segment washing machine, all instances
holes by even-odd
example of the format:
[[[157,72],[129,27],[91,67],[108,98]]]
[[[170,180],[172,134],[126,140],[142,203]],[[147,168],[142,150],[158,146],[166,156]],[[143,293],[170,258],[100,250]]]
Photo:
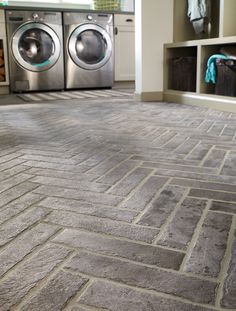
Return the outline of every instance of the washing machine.
[[[65,49],[64,53],[65,57],[65,68],[66,88],[68,89],[95,88],[109,88],[113,86],[114,79],[113,34],[113,14],[63,12],[64,28],[64,45]]]
[[[43,90],[60,90],[64,88],[64,76],[63,39],[62,16],[61,12],[26,11],[8,10],[6,13],[6,20],[9,52],[10,86],[12,92],[38,91]]]

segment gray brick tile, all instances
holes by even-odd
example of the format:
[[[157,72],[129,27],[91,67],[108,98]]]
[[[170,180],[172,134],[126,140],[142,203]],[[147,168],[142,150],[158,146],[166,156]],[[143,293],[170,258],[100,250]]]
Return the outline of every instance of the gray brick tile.
[[[63,165],[76,165],[76,161],[71,160],[73,159],[68,159],[60,157],[53,157],[41,155],[35,154],[26,154],[22,156],[21,159],[24,159],[26,161],[35,161],[51,163],[57,163]]]
[[[19,303],[31,289],[35,287],[39,281],[43,279],[60,263],[70,254],[70,251],[65,248],[54,245],[48,245],[38,253],[33,256],[33,258],[28,259],[22,263],[19,267],[1,281],[0,282],[0,291],[1,311],[7,311],[13,306]]]
[[[207,311],[214,310],[207,308],[193,305],[165,298],[146,292],[142,292],[136,289],[132,288],[125,287],[118,284],[114,284],[102,281],[95,281],[86,291],[77,302],[94,307],[100,308],[104,310],[117,311],[170,311]],[[78,309],[73,309],[73,311],[82,311],[78,305]]]
[[[11,268],[13,267],[19,262],[27,255],[33,251],[37,246],[41,245],[47,241],[49,237],[51,237],[59,229],[55,226],[51,226],[46,224],[40,224],[35,227],[31,229],[26,231],[18,237],[18,239],[13,241],[4,248],[0,253],[0,278],[4,274]]]
[[[39,184],[46,185],[51,185],[66,188],[70,188],[74,189],[91,191],[98,192],[103,192],[105,191],[110,187],[104,184],[87,182],[83,180],[82,181],[76,180],[71,180],[60,178],[51,177],[37,176],[31,180],[31,182],[35,182]]]
[[[1,172],[0,179],[0,181],[3,181],[13,176],[23,172],[27,170],[29,168],[27,167],[22,166],[24,165],[20,166],[22,165],[18,165]],[[28,175],[28,172],[27,173]]]
[[[161,233],[157,243],[163,245],[183,250],[186,250],[189,242],[190,242],[194,232],[197,224],[201,217],[203,211],[206,206],[206,201],[197,199],[190,198],[186,198],[179,208],[176,212],[173,218],[163,232]]]
[[[151,243],[155,236],[157,235],[158,231],[157,229],[143,227],[120,222],[86,215],[79,215],[74,213],[61,211],[53,211],[46,219],[46,221],[63,226],[83,229],[94,232],[103,233],[120,237],[124,237],[130,239],[137,240],[149,243]]]
[[[229,201],[236,202],[236,195],[235,193],[225,192],[215,191],[211,190],[197,189],[191,189],[189,193],[189,196],[195,197],[206,198],[216,200]]]
[[[32,205],[38,202],[42,199],[43,199],[43,196],[31,193],[28,193],[22,196],[10,203],[4,206],[4,208],[1,208],[0,211],[0,224],[1,224],[23,211]]]
[[[236,174],[236,152],[231,152],[226,158],[225,163],[222,169],[221,174],[224,175],[234,176],[235,178]]]
[[[138,224],[147,225],[155,227],[161,227],[167,219],[177,204],[180,200],[184,193],[185,189],[180,187],[172,186],[166,186],[165,188],[156,199],[152,202],[150,207],[141,218],[138,223]]]
[[[236,214],[236,203],[229,203],[217,201],[213,201],[210,208],[211,210],[224,212],[228,213],[232,213]]]
[[[82,168],[80,168],[80,166],[64,164],[46,162],[34,161],[30,160],[32,161],[28,161],[24,162],[24,166],[25,165],[29,167],[41,168],[58,170],[65,171],[83,172],[87,170],[88,169]]]
[[[236,232],[235,230],[234,238],[234,242],[232,248],[231,256],[231,260],[229,266],[229,267],[225,281],[223,291],[223,295],[221,303],[221,306],[228,309],[235,309],[236,307],[236,281],[235,283],[236,277]]]
[[[43,310],[46,311],[55,311],[62,310],[66,305],[69,299],[73,297],[88,280],[89,279],[82,278],[76,275],[74,275],[64,271],[59,271],[56,275],[52,277],[42,289],[38,291],[31,297],[29,301],[22,306],[21,307],[21,311]]]
[[[19,184],[28,180],[33,177],[32,175],[21,173],[23,174],[19,174],[13,177],[11,177],[5,180],[0,182],[0,194],[5,191]]]
[[[234,185],[236,185],[236,178],[231,176],[217,175],[213,175],[201,173],[193,173],[185,171],[176,170],[162,169],[158,168],[158,170],[157,174],[160,176],[174,177],[179,178],[177,177],[189,179],[206,181],[214,183],[224,183]]]
[[[22,164],[24,161],[25,163],[25,160],[17,158],[15,159],[14,159],[5,163],[1,163],[0,166],[0,172],[4,171],[5,170],[12,168],[15,166]]]
[[[102,236],[97,234],[91,233],[75,230],[70,229],[66,229],[55,238],[53,240],[54,242],[61,243],[74,247],[78,248],[82,248],[92,252],[99,252],[97,253],[108,255],[125,258],[131,260],[144,263],[145,264],[154,265],[165,268],[171,269],[178,270],[182,262],[185,253],[176,252],[171,250],[164,249],[159,247],[140,244],[111,238],[112,237]]]
[[[146,167],[150,167],[160,169],[158,168],[162,169],[177,170],[189,172],[194,173],[198,173],[213,174],[217,173],[217,170],[213,168],[207,168],[195,166],[191,166],[174,164],[165,163],[149,162],[144,162],[142,165]],[[157,173],[158,175],[158,171],[157,169]]]
[[[236,129],[236,126],[234,125],[227,125],[222,132],[221,136],[229,136],[234,137]]]
[[[165,293],[170,294],[197,302],[202,303],[214,304],[215,300],[215,292],[217,285],[216,283],[185,276],[171,272],[162,271],[155,268],[146,267],[117,259],[105,257],[100,255],[92,255],[91,253],[79,252],[79,254],[72,258],[65,266],[66,267],[79,272],[101,278],[107,278],[114,281],[129,285]]]
[[[7,162],[8,162],[17,158],[21,156],[21,153],[15,152],[13,153],[12,153],[5,155],[0,156],[0,164]]]
[[[112,170],[103,177],[98,180],[98,182],[105,183],[103,184],[113,185],[126,175],[126,174],[137,166],[137,162],[135,161],[130,161],[128,160],[122,163],[117,167]]]
[[[108,194],[91,192],[92,191],[82,191],[68,188],[66,189],[62,187],[46,186],[41,186],[35,190],[35,193],[38,193],[47,196],[52,196],[64,198],[69,199],[73,199],[82,201],[95,204],[101,204],[111,206],[115,206],[121,202],[122,198]]]
[[[116,220],[128,222],[132,222],[135,216],[137,216],[137,211],[132,211],[121,209],[115,208],[108,206],[103,206],[96,204],[87,203],[79,201],[60,198],[48,197],[37,205],[57,210],[61,210],[75,212],[81,214],[89,215],[94,216]]]
[[[88,171],[91,173],[97,174],[99,175],[103,175],[113,168],[114,167],[123,161],[127,158],[127,155],[123,154],[117,154],[110,158],[106,160],[105,160],[101,163],[90,170]]]
[[[194,149],[199,142],[200,141],[196,140],[188,139],[189,140],[185,140],[174,152],[178,154],[183,154],[187,155],[188,154]]]
[[[195,161],[199,160],[199,161],[203,160],[203,159],[206,155],[212,146],[212,145],[207,144],[203,143],[200,143],[200,144],[196,146],[192,152],[185,158],[188,160],[197,160]]]
[[[67,159],[73,156],[73,155],[74,154],[67,150],[64,150],[58,151],[57,148],[50,150],[46,149],[48,148],[42,150],[38,149],[34,149],[26,148],[28,149],[23,148],[25,149],[21,149],[21,152],[26,155],[47,156],[45,157],[47,157]],[[36,147],[35,145],[34,148]]]
[[[106,150],[102,150],[102,152],[94,154],[95,155],[89,156],[86,160],[82,162],[83,164],[84,165],[85,165],[90,169],[98,165],[102,162],[106,160],[107,160],[113,156],[114,156],[114,152],[112,151]]]
[[[127,196],[135,187],[139,185],[140,182],[152,172],[152,170],[151,169],[141,168],[137,168],[126,177],[123,179],[110,190],[107,192],[109,193],[120,196]]]
[[[203,166],[206,167],[213,167],[215,168],[220,167],[220,166],[224,159],[227,151],[221,150],[213,149],[215,150],[212,150],[205,161],[204,160]]]
[[[236,192],[236,185],[226,184],[221,183],[217,182],[218,183],[210,182],[206,182],[198,181],[187,179],[182,179],[174,178],[171,182],[170,184],[186,187],[192,188],[203,189],[215,190],[232,192]]]
[[[151,200],[156,194],[164,185],[168,180],[167,178],[163,177],[150,177],[140,188],[136,190],[132,196],[120,205],[124,208],[127,208],[131,210],[135,210],[140,211],[144,209],[145,207]]]
[[[228,215],[220,214],[212,212],[209,212],[204,222],[198,239],[189,259],[188,260],[184,268],[185,271],[190,272],[197,274],[206,275],[212,277],[217,277],[220,271],[221,267],[221,263],[225,254],[226,249],[227,245],[228,236],[230,229],[232,221],[232,217]]]
[[[7,190],[0,194],[0,207],[1,207],[20,197],[25,194],[37,188],[39,186],[36,184],[28,182],[24,182],[12,188]]]
[[[0,227],[0,246],[4,245],[15,237],[23,231],[34,224],[40,220],[48,214],[48,211],[44,209],[40,208],[34,208],[34,209],[26,213],[21,214],[15,218],[11,219],[10,221],[4,224]]]
[[[186,137],[180,136],[176,135],[178,136],[173,137],[169,142],[164,145],[164,149],[167,150],[175,150],[177,148],[185,142],[186,142]]]

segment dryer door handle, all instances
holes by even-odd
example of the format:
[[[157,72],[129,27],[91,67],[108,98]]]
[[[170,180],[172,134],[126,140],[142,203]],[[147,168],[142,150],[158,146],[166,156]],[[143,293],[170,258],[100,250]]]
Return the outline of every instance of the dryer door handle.
[[[115,27],[114,30],[115,35],[118,35],[118,27]]]

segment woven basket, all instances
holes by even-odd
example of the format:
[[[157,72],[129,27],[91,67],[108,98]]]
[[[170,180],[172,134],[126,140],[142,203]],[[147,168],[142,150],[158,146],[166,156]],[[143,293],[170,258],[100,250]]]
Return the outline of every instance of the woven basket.
[[[94,9],[99,10],[120,10],[121,8],[121,0],[93,0]]]

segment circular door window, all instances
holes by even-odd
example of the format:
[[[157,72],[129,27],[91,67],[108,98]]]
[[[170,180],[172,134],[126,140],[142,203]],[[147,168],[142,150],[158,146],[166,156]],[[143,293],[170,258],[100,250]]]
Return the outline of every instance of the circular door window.
[[[112,42],[111,38],[105,29],[97,25],[91,24],[86,24],[76,28],[70,37],[69,42],[69,53],[72,59],[76,64],[84,69],[91,70],[98,69],[105,65],[110,58],[112,54]]]
[[[30,23],[24,25],[17,30],[13,37],[12,44],[12,50],[16,61],[24,68],[28,70],[37,72],[46,70],[52,67],[57,61],[60,55],[60,43],[59,39],[53,30],[49,27],[43,24],[39,23]]]

